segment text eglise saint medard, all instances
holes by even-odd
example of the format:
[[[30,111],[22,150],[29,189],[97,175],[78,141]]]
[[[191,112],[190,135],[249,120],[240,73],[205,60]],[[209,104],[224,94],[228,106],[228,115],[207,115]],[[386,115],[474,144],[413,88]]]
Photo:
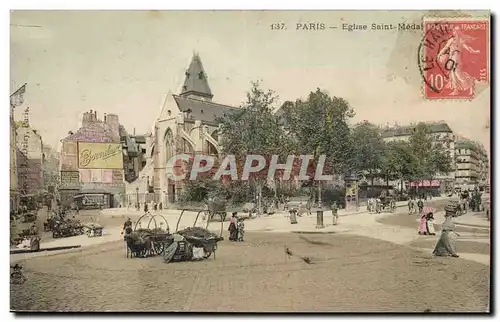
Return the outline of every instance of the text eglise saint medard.
[[[349,31],[349,32],[356,31],[365,31],[369,30],[376,31],[391,31],[395,30],[402,31],[412,31],[417,30],[415,31],[423,30],[423,24],[419,23],[412,23],[402,22],[404,23],[393,24],[377,23],[367,24],[345,23],[341,25],[342,30]]]
[[[112,146],[114,145],[108,145],[104,151],[94,153],[93,154],[91,150],[87,149],[81,151],[79,157],[79,162],[80,166],[84,167],[89,165],[92,162],[96,160],[105,160],[122,153],[121,149],[122,149],[120,145]]]

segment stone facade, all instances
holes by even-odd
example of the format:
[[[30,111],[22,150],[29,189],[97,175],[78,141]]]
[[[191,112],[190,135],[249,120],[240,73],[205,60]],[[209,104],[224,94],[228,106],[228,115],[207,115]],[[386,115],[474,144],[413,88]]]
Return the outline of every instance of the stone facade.
[[[453,131],[445,121],[440,121],[438,122],[427,122],[430,131],[434,138],[435,142],[440,142],[452,160],[455,160],[455,144],[456,136]],[[410,138],[413,126],[396,126],[383,129],[382,134],[384,141],[388,142],[397,140],[408,141]],[[455,180],[455,170],[451,171],[452,172],[437,175],[434,181],[439,182],[439,185],[443,191],[452,187]],[[398,186],[402,183],[398,182]]]
[[[60,155],[60,181],[59,192],[62,203],[67,205],[73,203],[75,195],[84,195],[92,198],[95,202],[102,203],[103,208],[120,206],[125,191],[123,163],[121,161],[115,168],[90,168],[82,167],[79,163],[79,148],[81,143],[90,144],[97,144],[122,145],[119,130],[119,120],[117,115],[111,114],[105,115],[103,120],[99,119],[96,112],[92,111],[83,113],[82,123],[81,127],[74,133],[70,132],[68,136],[62,139],[62,149]]]
[[[182,191],[183,185],[172,181],[173,166],[167,163],[173,155],[185,153],[190,154],[202,153],[206,155],[218,155],[221,148],[218,142],[218,126],[216,122],[216,118],[235,111],[235,107],[216,103],[212,101],[213,95],[208,84],[207,76],[205,72],[199,54],[194,54],[188,69],[185,74],[185,81],[180,94],[176,95],[170,92],[166,95],[158,117],[154,123],[152,133],[146,136],[146,152],[147,158],[145,167],[139,176],[138,180],[127,189],[127,193],[130,197],[130,202],[134,205],[138,196],[140,202],[151,201],[161,202],[165,205],[177,201]]]
[[[488,156],[484,148],[480,143],[472,141],[462,137],[455,143],[457,168],[456,173],[456,186],[458,187],[467,186],[468,188],[472,188],[476,185],[487,185],[489,170]]]
[[[43,142],[42,138],[38,132],[22,122],[18,122],[16,125],[16,147],[21,154],[18,153],[16,157],[20,157],[27,160],[18,163],[18,179],[21,179],[22,183],[18,187],[22,194],[36,194],[44,192],[44,182],[43,167],[45,159],[43,151]]]

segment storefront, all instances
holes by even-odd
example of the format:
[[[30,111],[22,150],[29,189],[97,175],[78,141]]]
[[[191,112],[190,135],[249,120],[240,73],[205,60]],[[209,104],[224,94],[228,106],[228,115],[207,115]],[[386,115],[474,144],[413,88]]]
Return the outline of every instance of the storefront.
[[[415,195],[420,194],[430,193],[437,196],[441,194],[442,193],[441,188],[441,181],[439,180],[419,180],[421,181],[416,181],[410,182],[410,188],[411,194]]]
[[[112,208],[114,199],[112,194],[108,193],[82,193],[74,196],[74,201],[79,209],[99,209]]]

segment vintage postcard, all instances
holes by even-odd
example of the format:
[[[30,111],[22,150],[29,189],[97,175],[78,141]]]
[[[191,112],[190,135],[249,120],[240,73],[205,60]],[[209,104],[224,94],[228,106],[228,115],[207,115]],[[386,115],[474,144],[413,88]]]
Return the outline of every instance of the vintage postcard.
[[[10,68],[10,307],[12,311],[217,312],[405,312],[414,313],[459,312],[490,313],[490,197],[491,19],[487,11],[17,11],[11,11]]]

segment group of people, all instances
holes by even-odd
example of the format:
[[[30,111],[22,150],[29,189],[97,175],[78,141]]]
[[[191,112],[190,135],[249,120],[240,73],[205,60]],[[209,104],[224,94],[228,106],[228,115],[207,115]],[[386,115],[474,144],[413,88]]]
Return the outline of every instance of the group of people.
[[[451,234],[460,235],[455,230],[455,225],[453,219],[457,214],[457,211],[459,211],[460,205],[456,203],[450,203],[445,208],[445,219],[441,226],[441,234],[433,251],[433,255],[438,256],[445,256],[460,257],[456,253],[455,248],[453,247]],[[430,207],[424,207],[421,212],[422,213],[418,229],[418,235],[436,235],[434,224],[434,216],[435,210]]]
[[[408,207],[409,215],[411,215],[417,213],[417,210],[420,215],[423,211],[424,205],[424,203],[421,197],[418,200],[412,197],[408,201]]]
[[[373,198],[369,198],[367,202],[367,209],[369,213],[380,213],[381,209],[381,204],[382,202],[380,198],[375,198],[371,197]]]
[[[243,242],[244,240],[244,219],[237,216],[237,212],[233,212],[231,217],[230,220],[229,229],[228,227],[229,235],[229,240],[232,241],[236,241]]]
[[[159,210],[160,211],[164,210],[163,209],[163,204],[161,201],[160,203],[152,202],[151,207],[155,212]],[[145,213],[146,213],[150,210],[150,206],[146,201],[143,205],[144,214]],[[141,203],[136,203],[135,207],[139,212]],[[132,204],[130,201],[128,204],[128,209],[132,208]]]
[[[425,207],[422,211],[422,215],[420,221],[418,232],[418,234],[423,235],[436,235],[434,225],[434,211],[433,209],[429,207]]]

